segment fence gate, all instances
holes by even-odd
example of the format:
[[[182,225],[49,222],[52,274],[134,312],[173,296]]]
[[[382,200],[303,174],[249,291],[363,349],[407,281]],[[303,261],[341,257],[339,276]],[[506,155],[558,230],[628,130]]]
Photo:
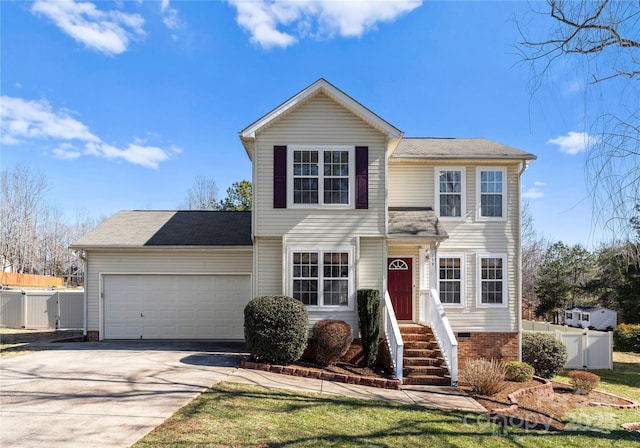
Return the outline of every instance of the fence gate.
[[[82,329],[84,325],[84,291],[0,291],[0,325],[12,328],[39,329]]]

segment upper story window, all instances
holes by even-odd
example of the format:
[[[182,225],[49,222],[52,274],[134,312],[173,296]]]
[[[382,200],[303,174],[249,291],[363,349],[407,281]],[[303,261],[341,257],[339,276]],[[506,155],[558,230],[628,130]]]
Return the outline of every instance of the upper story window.
[[[460,219],[464,219],[465,211],[466,172],[464,167],[440,167],[436,168],[435,185],[437,196],[435,203],[437,215],[441,218]]]
[[[312,207],[317,206],[328,206],[349,207],[353,206],[354,177],[354,147],[341,146],[291,145],[289,149],[291,164],[291,173],[289,187],[290,193],[290,206]]]
[[[506,168],[497,168],[477,167],[477,197],[478,219],[506,219]]]
[[[481,306],[494,305],[503,306],[507,304],[507,263],[506,256],[501,254],[491,254],[489,255],[478,255],[478,270],[477,274],[478,282],[478,304]]]
[[[311,307],[349,307],[352,294],[352,276],[350,266],[350,261],[352,254],[350,250],[291,250],[290,254],[291,266],[291,296],[299,300],[304,304]]]
[[[438,257],[438,283],[439,297],[442,304],[447,305],[464,305],[464,255],[452,254],[443,255]]]

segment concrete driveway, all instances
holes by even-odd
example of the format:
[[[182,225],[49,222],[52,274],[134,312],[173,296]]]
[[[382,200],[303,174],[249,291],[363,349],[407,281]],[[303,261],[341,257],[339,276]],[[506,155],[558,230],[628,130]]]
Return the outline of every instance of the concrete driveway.
[[[65,343],[55,350],[48,350],[22,356],[0,360],[0,447],[125,447],[131,445],[207,388],[227,377],[237,369],[244,354],[244,345],[239,343],[132,341],[124,342]]]

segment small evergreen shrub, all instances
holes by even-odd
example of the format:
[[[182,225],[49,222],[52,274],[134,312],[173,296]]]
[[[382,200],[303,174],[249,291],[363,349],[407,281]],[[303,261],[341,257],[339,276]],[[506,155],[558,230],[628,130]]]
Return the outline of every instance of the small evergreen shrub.
[[[470,385],[474,393],[485,396],[491,396],[501,391],[505,386],[505,371],[503,365],[498,361],[493,359],[489,360],[485,359],[466,360],[465,366],[461,371],[462,378]]]
[[[316,347],[316,361],[320,364],[325,366],[336,363],[340,358],[346,354],[353,340],[353,331],[352,327],[349,323],[338,320],[321,320],[316,323],[313,328],[313,340]]]
[[[365,366],[373,366],[377,360],[380,329],[380,294],[378,290],[372,289],[360,289],[357,293],[357,302],[361,340],[363,348],[364,362]]]
[[[285,296],[261,296],[255,298],[248,303],[244,310],[244,326],[245,340],[249,351],[254,358],[269,363],[285,364],[297,361],[302,355],[306,347],[308,338],[308,312],[304,305],[298,300]]]
[[[600,377],[597,375],[587,371],[572,370],[567,373],[570,378],[570,382],[574,387],[576,394],[582,395],[586,395],[597,387],[600,381]]]
[[[629,352],[635,352],[640,353],[640,324],[620,324],[614,329],[613,336],[614,348],[616,351]]]
[[[532,380],[535,370],[532,366],[524,362],[514,361],[509,361],[504,366],[505,374],[505,378],[507,381],[520,382],[527,382]]]
[[[558,374],[564,367],[568,358],[568,353],[564,344],[556,339],[550,334],[525,332],[522,336],[522,360],[533,367],[536,375],[546,378],[550,378]]]

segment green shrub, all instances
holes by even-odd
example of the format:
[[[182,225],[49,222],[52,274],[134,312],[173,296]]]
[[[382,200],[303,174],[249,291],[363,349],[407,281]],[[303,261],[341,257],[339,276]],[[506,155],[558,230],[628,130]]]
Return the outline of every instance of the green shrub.
[[[567,349],[563,343],[557,340],[551,334],[537,333],[531,333],[527,332],[522,334],[522,360],[532,366],[535,370],[535,374],[544,378],[550,378],[559,373],[564,367],[567,361],[568,357]]]
[[[244,326],[245,340],[249,351],[255,359],[272,363],[284,364],[294,362],[301,357],[307,345],[308,333],[308,313],[304,305],[299,301],[293,298],[285,296],[260,296],[249,302],[244,309]]]
[[[374,289],[360,289],[357,293],[357,303],[360,329],[364,358],[364,364],[367,366],[373,366],[377,358],[380,329],[380,299],[379,291]]]
[[[567,373],[570,378],[570,382],[574,387],[576,394],[585,395],[596,388],[600,381],[600,377],[597,375],[587,371],[572,370]]]
[[[346,354],[353,340],[353,331],[352,327],[349,323],[338,320],[321,320],[316,323],[313,328],[313,339],[316,349],[316,360],[319,364],[327,366],[340,360],[340,358]]]
[[[536,370],[530,365],[525,362],[514,361],[510,361],[504,365],[505,373],[505,378],[507,381],[520,382],[526,382],[531,381]]]
[[[485,396],[493,396],[505,387],[505,373],[503,365],[497,360],[478,359],[466,360],[465,366],[461,371],[461,376],[470,386],[473,392]]]
[[[616,351],[629,352],[635,352],[640,353],[640,324],[630,325],[632,324],[621,324],[614,329],[613,336],[614,348]]]

